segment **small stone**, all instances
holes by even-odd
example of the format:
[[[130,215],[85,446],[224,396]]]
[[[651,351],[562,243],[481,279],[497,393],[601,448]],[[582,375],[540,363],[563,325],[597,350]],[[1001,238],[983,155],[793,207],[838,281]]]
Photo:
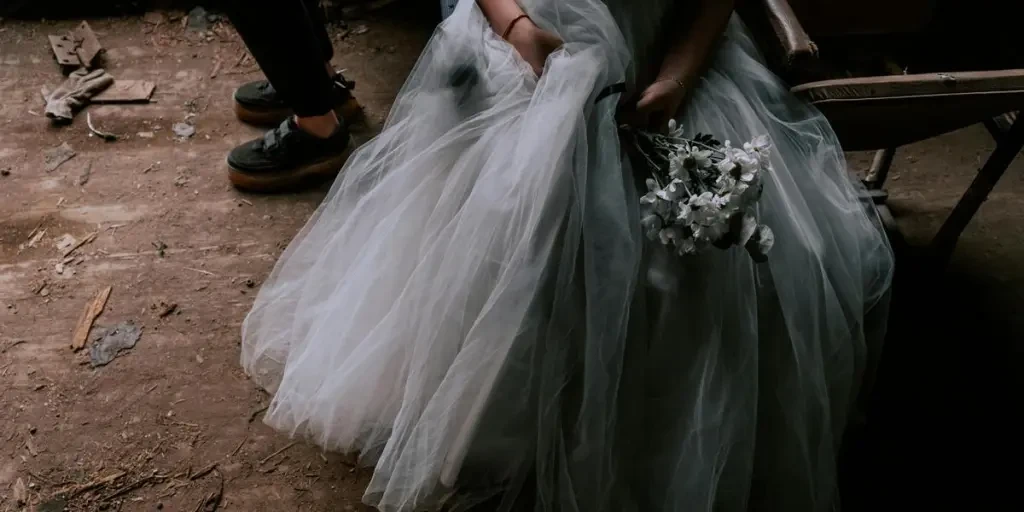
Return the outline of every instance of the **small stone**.
[[[367,33],[371,30],[365,25],[358,25],[352,30],[352,34],[357,35],[362,35]]]
[[[186,123],[177,123],[173,125],[172,129],[176,136],[177,136],[181,139],[187,139],[191,137],[195,134],[196,130],[194,126],[190,124]]]
[[[245,280],[245,286],[249,288],[253,288],[255,286],[255,282],[250,278]]]
[[[5,168],[4,169],[0,169],[0,176],[5,177],[9,176],[11,175],[11,171],[9,169]]]
[[[143,131],[137,133],[137,137],[149,139],[154,138],[155,134],[151,131]]]

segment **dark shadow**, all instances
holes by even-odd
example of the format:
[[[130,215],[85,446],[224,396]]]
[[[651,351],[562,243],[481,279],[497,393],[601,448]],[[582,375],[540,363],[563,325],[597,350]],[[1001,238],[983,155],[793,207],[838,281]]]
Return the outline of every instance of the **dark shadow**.
[[[998,510],[1015,501],[1014,486],[1022,472],[1018,462],[1021,449],[1020,393],[1024,379],[1013,370],[1021,367],[1021,350],[1018,342],[1024,333],[1024,320],[1013,315],[1021,303],[1014,290],[999,286],[998,269],[977,265],[966,251],[944,274],[928,271],[928,251],[907,246],[897,257],[898,266],[889,334],[877,382],[872,394],[866,431],[849,437],[843,459],[844,508],[848,511],[902,509],[925,510],[940,504],[962,510]]]

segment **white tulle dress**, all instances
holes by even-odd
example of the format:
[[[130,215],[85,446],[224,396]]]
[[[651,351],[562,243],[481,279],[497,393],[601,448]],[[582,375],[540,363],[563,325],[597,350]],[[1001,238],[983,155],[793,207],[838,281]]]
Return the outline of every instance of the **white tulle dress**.
[[[673,17],[670,0],[520,0],[535,22],[559,34],[567,44],[550,57],[541,79],[491,30],[474,1],[464,0],[437,31],[404,86],[380,135],[356,151],[319,209],[281,257],[243,326],[242,364],[251,377],[274,395],[266,420],[272,427],[335,451],[358,452],[375,473],[363,500],[383,511],[456,510],[523,510],[543,512],[826,511],[837,505],[836,455],[884,333],[892,260],[889,245],[850,177],[834,134],[818,112],[793,97],[765,66],[741,22],[733,19],[716,56],[679,121],[688,129],[740,142],[767,133],[776,145],[758,215],[777,235],[768,263],[755,264],[742,248],[681,259],[642,236],[637,181],[619,145],[615,97],[598,98],[610,86],[626,81],[634,91],[658,62],[656,35],[686,30],[686,20]]]

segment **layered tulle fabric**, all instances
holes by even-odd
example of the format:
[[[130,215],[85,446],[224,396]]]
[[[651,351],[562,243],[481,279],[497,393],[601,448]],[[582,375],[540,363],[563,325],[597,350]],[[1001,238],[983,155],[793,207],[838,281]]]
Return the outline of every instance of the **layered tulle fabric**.
[[[686,128],[740,141],[765,133],[774,140],[774,174],[768,177],[758,216],[776,232],[777,242],[768,262],[755,265],[741,248],[681,259],[641,236],[636,178],[620,147],[615,119],[616,97],[598,98],[609,85],[630,82],[648,62],[649,33],[658,33],[668,0],[605,3],[595,0],[523,1],[534,20],[568,42],[552,56],[539,80],[509,45],[494,35],[473,1],[464,1],[436,33],[400,93],[382,134],[356,151],[320,208],[281,258],[243,326],[242,364],[254,380],[275,394],[266,421],[273,427],[337,451],[357,451],[375,471],[364,501],[386,511],[458,509],[485,502],[484,509],[567,512],[733,510],[829,511],[836,502],[835,463],[837,448],[882,335],[892,263],[887,243],[851,181],[834,135],[820,114],[793,98],[763,65],[744,29],[735,21],[681,121]]]

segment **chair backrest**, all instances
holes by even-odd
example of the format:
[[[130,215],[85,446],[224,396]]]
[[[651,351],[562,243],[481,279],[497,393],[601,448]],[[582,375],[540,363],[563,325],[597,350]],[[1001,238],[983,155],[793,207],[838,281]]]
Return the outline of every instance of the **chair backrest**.
[[[788,0],[796,15],[811,38],[858,35],[899,34],[919,32],[927,28],[935,15],[938,0]]]

